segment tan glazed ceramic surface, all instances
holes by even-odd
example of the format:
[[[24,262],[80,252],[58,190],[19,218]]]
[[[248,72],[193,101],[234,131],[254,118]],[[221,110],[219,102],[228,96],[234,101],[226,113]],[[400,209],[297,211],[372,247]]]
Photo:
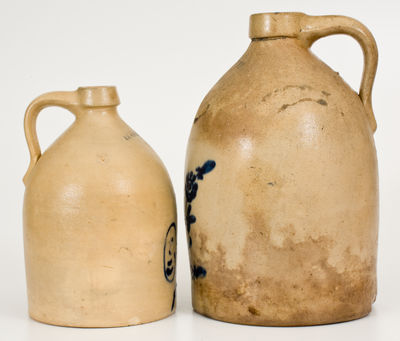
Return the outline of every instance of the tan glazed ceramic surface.
[[[221,78],[204,99],[195,118],[188,146],[186,169],[186,217],[192,276],[192,298],[195,311],[215,319],[244,324],[285,326],[321,324],[357,319],[368,314],[376,296],[376,266],[378,215],[378,185],[377,162],[373,136],[376,126],[371,106],[371,92],[377,65],[377,48],[373,37],[366,27],[354,19],[338,16],[310,16],[300,13],[253,14],[250,20],[250,46],[237,63]],[[364,71],[359,94],[353,91],[340,76],[310,52],[310,47],[318,38],[341,33],[355,37],[364,51]]]
[[[176,215],[175,198],[171,182],[164,166],[152,149],[119,117],[116,107],[120,103],[115,87],[89,87],[70,92],[55,92],[42,95],[33,101],[28,108],[25,117],[25,132],[31,156],[31,163],[24,179],[26,189],[24,201],[24,239],[29,308],[29,313],[32,318],[45,323],[67,326],[92,327],[104,327],[134,325],[161,319],[175,311]],[[66,132],[41,155],[35,128],[38,112],[48,106],[58,106],[68,109],[76,116],[76,120]]]

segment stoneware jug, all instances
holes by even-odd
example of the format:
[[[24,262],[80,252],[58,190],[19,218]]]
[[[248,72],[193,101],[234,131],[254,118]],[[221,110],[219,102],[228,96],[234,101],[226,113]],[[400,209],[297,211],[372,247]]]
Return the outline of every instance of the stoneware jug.
[[[24,240],[29,313],[33,319],[54,325],[87,327],[110,327],[140,324],[164,318],[175,311],[176,218],[175,196],[167,171],[156,154],[142,138],[120,119],[116,107],[120,104],[115,87],[85,87],[71,92],[51,92],[36,98],[27,109],[25,117],[25,132],[32,161],[23,180],[26,186],[23,215],[24,221]],[[47,106],[59,106],[72,112],[76,119],[69,129],[41,155],[36,132],[36,119],[40,111]]]
[[[371,106],[371,92],[377,65],[377,50],[375,41],[368,29],[356,20],[341,16],[310,16],[300,13],[262,13],[250,17],[250,46],[241,58],[218,82],[205,97],[194,120],[188,147],[186,166],[186,218],[192,277],[192,300],[195,311],[219,320],[245,324],[287,326],[320,324],[351,320],[367,315],[376,296],[376,263],[378,216],[378,185],[376,153],[373,136],[376,126]],[[310,52],[310,47],[317,39],[334,34],[348,34],[358,41],[364,53],[364,70],[359,93],[354,92],[340,76]]]

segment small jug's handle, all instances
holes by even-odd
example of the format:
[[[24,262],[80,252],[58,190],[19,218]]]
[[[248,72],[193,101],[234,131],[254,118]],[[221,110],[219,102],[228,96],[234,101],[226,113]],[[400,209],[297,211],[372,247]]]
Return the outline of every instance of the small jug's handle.
[[[361,23],[353,18],[342,16],[310,16],[304,15],[301,20],[301,30],[298,37],[309,47],[317,40],[323,37],[336,34],[345,34],[354,38],[360,45],[363,51],[364,57],[364,68],[359,92],[359,96],[364,106],[370,126],[375,133],[377,126],[372,107],[371,99],[372,89],[376,72],[378,59],[378,53],[375,40],[370,31]]]
[[[42,109],[51,106],[58,106],[67,109],[76,115],[76,110],[78,106],[78,102],[77,91],[71,92],[52,92],[44,94],[38,97],[31,102],[26,111],[24,121],[24,125],[25,135],[30,154],[30,163],[27,171],[23,179],[24,184],[26,184],[28,177],[41,155],[41,151],[37,136],[36,127],[36,122],[38,115]]]

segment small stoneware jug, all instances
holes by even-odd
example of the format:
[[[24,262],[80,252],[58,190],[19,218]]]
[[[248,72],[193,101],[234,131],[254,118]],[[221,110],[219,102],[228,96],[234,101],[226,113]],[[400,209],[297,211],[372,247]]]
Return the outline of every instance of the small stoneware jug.
[[[108,327],[134,325],[162,319],[175,311],[176,219],[175,195],[167,171],[156,154],[142,138],[121,120],[116,108],[120,102],[115,87],[85,87],[71,92],[51,92],[36,98],[27,109],[25,117],[25,132],[32,161],[23,180],[26,186],[23,215],[24,221],[24,240],[29,313],[33,319],[50,324],[80,327]],[[69,129],[61,136],[42,154],[38,143],[35,126],[37,116],[42,109],[49,106],[59,106],[72,112],[76,119]]]
[[[250,46],[241,58],[218,82],[205,97],[195,118],[188,146],[186,168],[186,218],[192,277],[192,300],[195,311],[219,320],[245,324],[287,326],[331,323],[359,318],[368,314],[376,295],[376,262],[378,219],[378,185],[376,153],[373,136],[376,126],[371,106],[371,91],[377,65],[377,48],[373,37],[366,27],[356,20],[341,16],[310,16],[300,13],[267,13],[252,15],[250,19]],[[339,75],[311,53],[310,47],[317,39],[334,34],[348,34],[358,41],[364,53],[364,70],[359,93],[354,92]]]

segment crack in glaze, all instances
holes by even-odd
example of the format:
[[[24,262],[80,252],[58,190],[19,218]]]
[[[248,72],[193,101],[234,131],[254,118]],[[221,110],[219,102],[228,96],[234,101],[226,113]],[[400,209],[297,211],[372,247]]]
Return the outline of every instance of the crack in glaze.
[[[289,107],[296,105],[302,102],[314,102],[324,106],[327,106],[328,103],[325,100],[321,99],[316,100],[311,98],[303,98],[293,103],[287,104],[282,105],[278,112],[279,113],[285,110]]]

